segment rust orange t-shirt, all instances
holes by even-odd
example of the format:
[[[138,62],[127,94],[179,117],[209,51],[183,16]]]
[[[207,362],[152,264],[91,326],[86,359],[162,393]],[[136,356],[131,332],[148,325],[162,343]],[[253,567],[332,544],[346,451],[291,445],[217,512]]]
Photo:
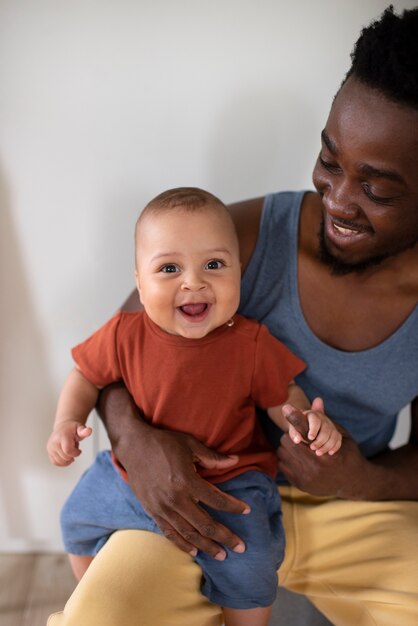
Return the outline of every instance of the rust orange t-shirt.
[[[136,312],[119,312],[88,339],[74,348],[72,352],[73,358],[86,378],[99,388],[122,379],[147,420],[159,427],[192,434],[204,444],[220,452],[239,455],[238,465],[218,471],[197,466],[197,472],[214,483],[225,481],[249,469],[258,469],[274,477],[277,471],[277,463],[274,450],[267,441],[257,419],[255,407],[267,408],[279,405],[288,398],[288,383],[305,368],[305,364],[269,333],[266,327],[236,314],[233,326],[222,325],[201,339],[190,339],[166,333],[153,323],[144,311]]]

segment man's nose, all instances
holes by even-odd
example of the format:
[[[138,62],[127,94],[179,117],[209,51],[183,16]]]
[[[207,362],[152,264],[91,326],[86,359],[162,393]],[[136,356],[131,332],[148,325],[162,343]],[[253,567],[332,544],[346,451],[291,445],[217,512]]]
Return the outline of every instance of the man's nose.
[[[324,203],[329,212],[335,217],[343,217],[346,219],[354,219],[357,215],[359,210],[357,193],[353,185],[348,180],[341,178],[334,180],[327,190],[324,194]]]

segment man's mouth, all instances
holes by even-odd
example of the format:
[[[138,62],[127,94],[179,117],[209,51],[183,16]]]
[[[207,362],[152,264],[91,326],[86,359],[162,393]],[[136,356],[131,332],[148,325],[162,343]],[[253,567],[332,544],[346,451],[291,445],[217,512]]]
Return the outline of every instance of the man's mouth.
[[[329,214],[325,213],[322,218],[320,228],[318,233],[319,243],[318,257],[324,264],[330,268],[332,274],[336,276],[343,276],[354,272],[361,273],[381,262],[385,258],[380,255],[374,255],[365,256],[364,253],[356,256],[356,249],[362,245],[362,241],[374,236],[375,230],[369,225],[357,225],[349,224],[339,219],[337,224]]]
[[[359,225],[343,224],[345,225],[338,224],[332,220],[332,225],[333,229],[336,233],[346,237],[353,236],[366,232],[372,232],[372,229]]]
[[[370,224],[359,224],[342,218],[336,219],[327,213],[325,220],[325,229],[329,240],[334,242],[338,246],[350,245],[353,242],[359,242],[363,239],[374,234],[374,230]]]
[[[344,236],[350,236],[358,232],[356,229],[342,227],[337,225],[333,222],[333,227],[336,232]]]

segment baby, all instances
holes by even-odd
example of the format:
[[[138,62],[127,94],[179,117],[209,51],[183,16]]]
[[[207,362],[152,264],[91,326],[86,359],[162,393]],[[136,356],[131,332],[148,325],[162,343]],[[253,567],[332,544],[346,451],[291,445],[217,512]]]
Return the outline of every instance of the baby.
[[[194,555],[203,570],[202,592],[213,602],[223,607],[225,626],[267,626],[277,588],[277,571],[283,557],[284,544],[279,495],[274,481],[277,471],[276,454],[266,439],[256,416],[256,406],[266,409],[271,419],[298,444],[303,436],[283,417],[283,404],[293,405],[304,412],[309,426],[308,439],[314,454],[334,454],[341,446],[341,435],[324,412],[313,409],[294,379],[306,365],[267,331],[266,327],[237,314],[240,296],[240,265],[238,241],[232,220],[224,204],[210,193],[196,188],[178,188],[161,193],[146,206],[137,221],[135,238],[137,286],[144,311],[128,313],[121,311],[87,340],[73,349],[75,366],[65,383],[59,399],[54,426],[47,447],[52,464],[68,466],[79,453],[79,442],[92,433],[86,422],[97,401],[100,388],[122,379],[147,421],[159,427],[191,434],[208,446],[231,456],[222,469],[207,469],[196,464],[196,471],[223,491],[245,501],[248,505],[242,516],[211,510],[212,514],[246,542],[227,552],[226,560],[217,560],[195,550]],[[100,452],[91,468],[84,474],[64,507],[62,521],[64,541],[75,575],[80,576],[114,530],[136,528],[161,532],[132,492],[125,472],[111,451]]]

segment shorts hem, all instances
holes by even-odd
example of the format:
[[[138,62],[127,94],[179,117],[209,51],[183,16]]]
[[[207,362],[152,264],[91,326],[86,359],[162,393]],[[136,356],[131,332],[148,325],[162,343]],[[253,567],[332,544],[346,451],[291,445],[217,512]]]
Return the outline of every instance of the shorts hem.
[[[64,545],[64,549],[67,554],[71,554],[77,556],[91,556],[93,557],[97,555],[108,539],[110,535],[103,540],[96,543],[92,546],[87,546],[84,548],[78,544],[73,545],[69,544]]]
[[[212,592],[206,596],[209,600],[209,601],[222,607],[245,610],[247,609],[264,608],[271,606],[274,602],[277,595],[277,591],[270,597],[265,596],[261,598],[250,600],[247,598],[239,598],[226,596],[219,592]]]

